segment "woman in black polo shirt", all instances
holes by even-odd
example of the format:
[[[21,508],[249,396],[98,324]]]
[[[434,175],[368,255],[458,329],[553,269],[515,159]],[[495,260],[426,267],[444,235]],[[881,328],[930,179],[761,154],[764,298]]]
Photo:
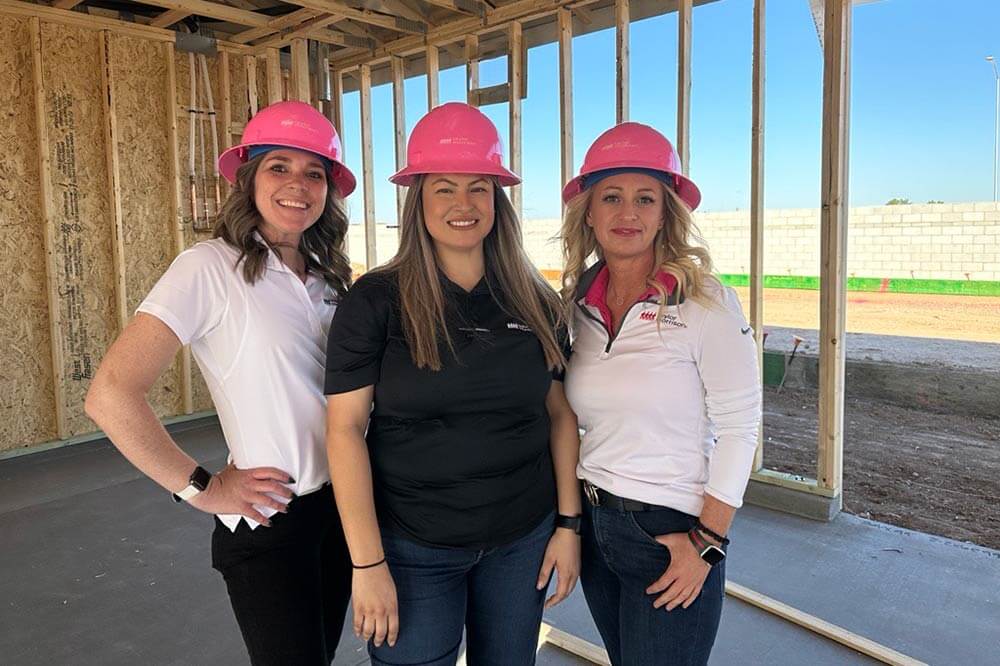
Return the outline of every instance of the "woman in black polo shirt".
[[[522,251],[518,218],[502,188],[521,181],[503,166],[499,135],[487,117],[469,105],[450,102],[431,111],[415,126],[408,145],[408,165],[390,179],[409,188],[403,214],[400,251],[389,264],[362,277],[339,306],[328,344],[326,391],[329,397],[327,442],[333,485],[354,565],[353,596],[355,632],[368,640],[372,664],[455,664],[464,626],[470,664],[533,664],[546,587],[553,568],[558,571],[558,589],[547,603],[552,606],[570,593],[578,574],[580,498],[574,474],[578,447],[577,423],[562,390],[564,329],[557,324],[561,304]]]

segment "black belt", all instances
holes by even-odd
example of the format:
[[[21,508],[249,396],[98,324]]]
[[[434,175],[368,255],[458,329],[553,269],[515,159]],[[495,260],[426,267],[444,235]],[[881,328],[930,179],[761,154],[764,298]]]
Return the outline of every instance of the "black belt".
[[[600,506],[609,508],[620,511],[637,512],[657,510],[661,510],[669,508],[664,506],[651,504],[617,496],[598,487],[586,480],[583,480],[583,487],[584,495],[592,506]]]

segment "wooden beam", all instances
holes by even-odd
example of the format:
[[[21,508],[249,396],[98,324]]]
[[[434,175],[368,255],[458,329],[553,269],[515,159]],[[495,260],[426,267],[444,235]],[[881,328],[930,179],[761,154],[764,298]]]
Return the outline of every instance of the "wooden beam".
[[[539,647],[545,644],[552,645],[583,659],[589,663],[596,664],[600,666],[611,666],[608,653],[604,648],[543,622],[540,628],[538,643]]]
[[[846,270],[848,210],[848,155],[851,28],[852,0],[825,0],[823,101],[822,175],[820,229],[821,237],[819,361],[819,423],[817,469],[817,481],[823,487],[839,493],[842,486],[845,349]]]
[[[341,140],[342,147],[346,152],[346,145],[344,132],[343,94],[343,78],[341,72],[335,70],[331,70],[331,114],[330,119],[336,129]]]
[[[292,43],[294,39],[305,38],[342,47],[358,47],[368,49],[372,49],[376,46],[371,39],[350,35],[342,32],[326,29],[326,26],[342,21],[342,17],[335,15],[321,15],[302,23],[293,29],[281,32],[268,38],[253,42],[254,49],[269,48],[281,48]]]
[[[267,83],[268,103],[272,104],[283,100],[282,87],[282,73],[280,59],[280,52],[276,49],[268,49],[265,54],[266,62],[266,77]]]
[[[484,4],[478,0],[424,0],[427,4],[448,9],[452,11],[474,16],[484,16],[487,10]]]
[[[572,40],[573,34],[571,9],[562,8],[557,11],[559,60],[558,66],[559,70],[560,139],[561,171],[561,185],[565,185],[574,176],[573,149],[573,98],[572,89],[573,79],[572,56]]]
[[[251,55],[247,55],[243,57],[246,74],[248,103],[249,113],[251,117],[257,113],[259,104],[258,93],[257,58]]]
[[[516,174],[521,175],[522,157],[522,116],[521,97],[518,93],[522,88],[522,78],[524,73],[523,62],[523,33],[522,24],[518,21],[512,21],[508,26],[508,50],[509,118],[509,129],[510,169]],[[522,185],[512,185],[510,189],[510,196],[513,207],[520,220],[522,216]]]
[[[677,148],[680,159],[683,174],[688,176],[690,164],[690,110],[691,88],[691,60],[692,16],[693,0],[678,0],[678,67],[677,90]]]
[[[175,42],[176,34],[172,31],[124,21],[96,16],[15,0],[0,0],[0,14],[39,19],[49,22],[93,29],[108,29],[120,34],[124,34],[149,40]]]
[[[435,107],[439,104],[439,50],[437,46],[431,44],[426,47],[426,64],[427,86],[427,103],[428,111]]]
[[[43,81],[42,52],[40,20],[34,16],[30,21],[30,34],[32,42],[32,69],[38,143],[37,149],[41,199],[39,203],[45,227],[43,236],[46,261],[45,265],[49,324],[50,352],[52,367],[54,408],[57,436],[61,440],[68,437],[64,355],[62,344],[64,334],[62,312],[58,294],[60,275],[56,259],[57,237],[53,212],[53,187]]]
[[[308,55],[308,42],[304,39],[294,39],[291,43],[291,71],[289,97],[294,100],[310,103],[309,62]]]
[[[115,105],[117,97],[110,53],[110,36],[108,31],[101,31],[99,44],[101,71],[103,124],[105,129],[106,165],[112,208],[113,225],[112,244],[112,260],[115,277],[115,312],[117,317],[118,333],[123,331],[129,319],[127,302],[125,269],[126,265],[122,200],[120,189],[121,177],[120,163],[117,142],[118,131],[116,109]]]
[[[184,236],[183,213],[183,193],[180,182],[180,169],[178,145],[177,114],[169,111],[177,107],[177,87],[174,44],[166,43],[163,47],[168,79],[167,93],[168,99],[166,118],[168,134],[168,165],[173,195],[170,199],[170,208],[168,212],[169,225],[172,235],[175,256],[184,251],[186,245]],[[181,351],[181,394],[184,414],[192,414],[194,410],[193,405],[192,371],[190,346],[184,346]]]
[[[391,59],[395,151],[395,162],[397,171],[406,165],[406,137],[405,114],[404,69],[404,60],[400,57],[395,57]],[[403,210],[407,188],[398,185],[396,189],[397,199],[397,231],[400,231],[403,217]]]
[[[576,7],[573,7],[573,12],[580,21],[586,25],[591,25],[593,22],[593,16],[590,10],[584,6],[580,6]]]
[[[427,24],[396,16],[390,16],[364,9],[357,9],[336,0],[288,0],[288,4],[296,5],[329,13],[336,13],[359,22],[413,35],[425,35],[427,31]],[[155,0],[160,3],[172,0]]]
[[[225,150],[234,145],[231,130],[232,125],[231,82],[229,62],[229,54],[221,51],[218,55],[219,79],[219,116],[221,123],[221,139],[220,150]],[[229,195],[229,183],[222,177],[216,179],[222,199]]]
[[[616,48],[616,123],[621,123],[627,121],[629,117],[629,35],[630,9],[629,0],[615,0]]]
[[[156,17],[148,24],[152,26],[160,28],[166,28],[191,15],[191,12],[184,10],[167,10]]]
[[[750,236],[750,323],[756,335],[757,361],[763,383],[763,332],[764,328],[763,307],[763,260],[765,211],[764,202],[764,130],[765,90],[765,16],[766,0],[754,0],[753,13],[753,33],[751,125]],[[763,426],[758,430],[758,441],[752,470],[757,471],[763,469]]]
[[[829,498],[833,498],[835,494],[829,490],[819,486],[815,480],[804,476],[772,470],[764,468],[751,473],[750,479],[762,483]]]
[[[372,110],[371,95],[371,68],[366,64],[362,64],[359,69],[360,81],[360,119],[361,131],[365,242],[366,256],[366,270],[370,270],[377,265],[375,202],[373,176]]]
[[[263,38],[285,29],[294,27],[312,18],[323,15],[319,11],[308,9],[301,9],[272,19],[264,26],[243,31],[233,35],[231,41],[244,44]]]
[[[510,84],[506,82],[501,84],[473,90],[469,92],[470,97],[475,101],[474,105],[479,107],[508,102],[510,99]]]
[[[415,7],[398,0],[376,0],[375,6],[371,8],[386,14],[397,16],[414,21],[423,23],[427,23],[427,17],[425,13],[416,9]]]
[[[473,106],[477,105],[477,100],[474,91],[479,88],[479,39],[478,35],[470,34],[465,37],[464,47],[465,48],[467,94],[467,103]]]
[[[57,0],[51,4],[56,8],[68,10],[74,8],[84,0]]]
[[[265,15],[206,0],[142,0],[143,4],[174,10],[186,11],[189,13],[247,26],[260,27],[265,26],[272,19]]]

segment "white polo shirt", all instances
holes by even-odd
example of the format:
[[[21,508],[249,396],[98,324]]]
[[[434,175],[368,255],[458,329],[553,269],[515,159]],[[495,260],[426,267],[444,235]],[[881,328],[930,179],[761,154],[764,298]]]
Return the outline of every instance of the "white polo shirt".
[[[230,453],[230,460],[238,468],[269,466],[286,471],[295,481],[292,491],[303,496],[329,481],[325,444],[325,399],[323,388],[327,334],[336,307],[337,293],[323,280],[310,273],[305,284],[270,252],[265,272],[253,285],[248,284],[236,262],[240,252],[220,238],[198,243],[178,256],[137,309],[163,321],[192,352],[210,391]],[[219,515],[220,520],[234,531],[242,517],[238,515]],[[273,509],[257,507],[266,517],[275,514]],[[259,524],[245,518],[251,529]]]
[[[616,336],[611,335],[593,296],[583,297],[603,268],[598,264],[584,277],[573,317],[573,348],[565,381],[566,394],[579,419],[582,435],[578,476],[616,495],[700,515],[705,492],[733,507],[739,507],[750,474],[760,423],[761,390],[754,339],[734,290],[706,283],[717,303],[709,308],[689,300],[667,306],[657,327],[658,297],[652,296],[630,307]]]

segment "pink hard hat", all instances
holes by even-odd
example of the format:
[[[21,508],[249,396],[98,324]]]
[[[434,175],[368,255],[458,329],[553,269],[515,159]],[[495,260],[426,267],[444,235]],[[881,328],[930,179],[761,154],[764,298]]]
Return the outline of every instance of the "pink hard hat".
[[[326,117],[310,105],[299,101],[281,101],[262,109],[250,119],[244,130],[240,144],[224,151],[218,158],[219,172],[231,183],[235,183],[237,169],[249,159],[249,149],[254,146],[275,146],[291,148],[312,152],[330,162],[329,176],[341,197],[347,197],[356,187],[356,178],[342,162],[343,150],[336,130]]]
[[[693,211],[701,202],[701,194],[695,183],[682,174],[680,161],[677,153],[668,139],[652,127],[637,122],[626,122],[615,126],[601,134],[588,149],[579,174],[565,185],[562,195],[565,204],[588,187],[587,176],[611,169],[623,169],[650,170],[668,175],[672,181],[674,191]]]
[[[464,103],[452,102],[437,106],[421,118],[413,129],[407,145],[407,165],[390,177],[390,181],[398,185],[410,186],[420,174],[444,173],[478,174],[496,176],[501,186],[519,185],[521,178],[503,166],[503,150],[498,131],[489,118],[476,108]]]

